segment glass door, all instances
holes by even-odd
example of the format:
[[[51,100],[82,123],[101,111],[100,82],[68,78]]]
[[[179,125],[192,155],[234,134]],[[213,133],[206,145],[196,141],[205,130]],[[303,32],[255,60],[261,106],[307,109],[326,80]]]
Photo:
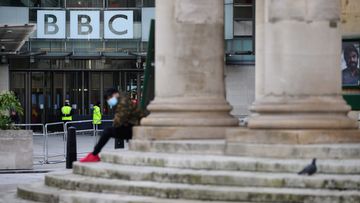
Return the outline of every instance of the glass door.
[[[44,85],[44,73],[36,72],[32,72],[31,75],[31,123],[44,123],[45,121],[45,106]]]
[[[89,108],[92,109],[94,105],[98,102],[100,102],[102,105],[103,103],[101,88],[101,74],[98,72],[92,72],[91,74],[90,72],[89,89],[89,98],[90,96],[89,103]],[[90,112],[92,112],[91,110]]]
[[[53,73],[52,100],[53,100],[51,109],[51,118],[48,119],[53,121],[51,122],[56,122],[61,121],[61,108],[64,102],[64,89],[65,91],[64,82],[64,73]]]
[[[81,77],[81,72],[68,72],[66,73],[65,74],[65,97],[63,101],[61,106],[63,106],[66,99],[67,100],[69,100],[71,104],[74,111],[74,116],[72,117],[76,117],[77,115],[81,115],[82,105],[81,107],[82,102],[81,85],[82,84]]]
[[[24,115],[19,117],[20,118],[19,123],[27,123],[27,121],[26,117],[28,116],[27,109],[27,104],[29,104],[28,98],[27,95],[27,86],[28,88],[27,81],[28,83],[27,73],[23,72],[12,72],[11,74],[10,81],[11,79],[10,84],[11,90],[13,91],[20,102],[24,110]]]

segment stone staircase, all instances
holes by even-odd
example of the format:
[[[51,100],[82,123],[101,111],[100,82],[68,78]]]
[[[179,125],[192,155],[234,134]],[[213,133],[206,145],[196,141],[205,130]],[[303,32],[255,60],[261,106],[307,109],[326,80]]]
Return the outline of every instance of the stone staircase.
[[[164,202],[203,203],[208,202],[217,203],[222,202],[265,203],[360,203],[360,144],[319,145],[276,145],[227,143],[223,140],[214,140],[156,141],[152,142],[135,140],[130,145],[130,151],[115,151],[102,154],[102,163],[75,163],[72,172],[48,174],[45,178],[45,183],[30,185],[18,186],[18,196],[26,200],[42,202],[54,202],[68,203],[72,202],[95,203],[130,203],[145,202],[160,203]],[[313,176],[300,176],[296,173],[311,161],[309,160],[314,157],[318,158],[318,173]]]

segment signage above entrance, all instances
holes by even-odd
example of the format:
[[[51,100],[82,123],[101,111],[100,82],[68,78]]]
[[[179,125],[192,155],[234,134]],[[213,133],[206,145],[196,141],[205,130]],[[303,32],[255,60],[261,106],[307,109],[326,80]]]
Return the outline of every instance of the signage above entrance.
[[[37,10],[37,38],[48,39],[63,39],[67,38],[72,39],[98,39],[102,38],[101,34],[100,11],[74,10],[70,10],[70,28],[69,35],[66,34],[66,11],[44,10]],[[133,11],[115,10],[104,11],[103,34],[103,39],[126,39],[133,38]]]

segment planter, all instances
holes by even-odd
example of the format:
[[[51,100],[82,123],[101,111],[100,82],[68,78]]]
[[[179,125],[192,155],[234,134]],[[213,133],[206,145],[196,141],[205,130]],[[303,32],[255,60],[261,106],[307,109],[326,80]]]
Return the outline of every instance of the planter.
[[[33,165],[33,132],[30,130],[0,130],[0,169],[32,169]]]

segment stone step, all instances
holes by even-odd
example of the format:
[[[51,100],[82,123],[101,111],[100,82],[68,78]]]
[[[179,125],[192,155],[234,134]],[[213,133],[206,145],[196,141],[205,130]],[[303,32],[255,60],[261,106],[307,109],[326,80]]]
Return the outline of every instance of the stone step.
[[[150,166],[176,168],[213,170],[246,171],[265,172],[288,173],[295,173],[301,170],[305,166],[309,164],[311,160],[295,159],[285,159],[265,158],[245,157],[212,155],[199,155],[193,154],[189,155],[185,154],[172,154],[144,152],[124,151],[115,151],[111,152],[104,152],[101,156],[103,162],[113,163],[126,165]],[[320,159],[317,164],[319,173],[330,174],[360,174],[360,159],[332,160],[324,160]]]
[[[223,155],[225,150],[225,140],[168,140],[160,141],[162,140],[157,141],[139,140],[131,140],[129,144],[129,149],[133,151],[152,152],[168,153],[193,154],[206,154],[219,155]]]
[[[228,186],[271,187],[278,188],[276,187],[299,188],[335,189],[350,190],[360,190],[360,175],[331,175],[317,174],[313,176],[302,176],[292,173],[274,173],[254,172],[232,171],[221,171],[199,170],[172,168],[149,167],[141,166],[134,166],[105,163],[75,163],[74,165],[73,172],[80,175],[105,178],[116,179],[139,181],[150,181],[168,183],[183,183],[187,184]]]
[[[22,199],[19,197],[18,197],[16,193],[11,193],[7,194],[3,196],[1,196],[0,201],[0,203],[36,203],[36,201],[26,200],[28,199]]]
[[[336,190],[308,189],[273,188],[257,187],[238,187],[220,186],[198,185],[153,182],[145,181],[137,181],[115,180],[101,178],[97,178],[67,173],[61,174],[50,174],[45,176],[45,182],[47,186],[56,187],[61,189],[82,191],[104,193],[126,193],[131,195],[152,196],[159,198],[176,199],[188,199],[212,201],[239,201],[262,202],[293,203],[305,202],[318,203],[356,203],[360,202],[360,193],[355,190],[340,191]]]
[[[17,198],[8,199],[9,201],[5,203],[13,203],[14,199],[15,203],[33,203],[34,201],[38,202],[55,203],[61,202],[62,203],[79,203],[77,202],[86,203],[169,203],[169,199],[163,199],[154,197],[146,196],[133,196],[125,194],[118,194],[100,193],[77,191],[73,191],[65,190],[47,186],[42,183],[40,184],[24,185],[18,186],[18,196],[24,199],[20,200]],[[192,200],[178,199],[174,199],[170,201],[173,203],[226,203],[219,201],[202,201]],[[250,202],[240,202],[241,203],[250,203]],[[17,199],[20,202],[16,202]],[[257,203],[255,202],[251,202],[252,203]]]
[[[238,142],[226,142],[223,140],[163,140],[159,141],[137,140],[132,140],[129,146],[132,151],[151,152],[165,153],[196,154],[221,155],[251,156],[254,157],[284,158],[286,159],[290,158],[309,159],[315,157],[319,159],[355,159],[359,158],[360,150],[360,144],[313,144],[305,145],[283,144],[249,144]]]
[[[243,143],[229,142],[226,147],[226,154],[229,155],[244,156],[276,158],[288,159],[288,158],[311,159],[315,157],[319,159],[359,159],[360,149],[360,144],[324,144],[302,145],[293,145],[277,144],[273,145],[267,144],[247,144]]]

